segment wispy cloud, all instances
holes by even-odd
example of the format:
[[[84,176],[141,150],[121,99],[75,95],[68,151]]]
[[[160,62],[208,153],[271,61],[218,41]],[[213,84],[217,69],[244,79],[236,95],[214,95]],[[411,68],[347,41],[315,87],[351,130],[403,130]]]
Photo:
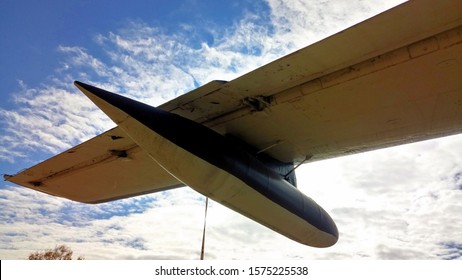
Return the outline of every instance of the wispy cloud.
[[[188,26],[173,34],[139,21],[130,23],[122,29],[95,36],[98,54],[82,46],[56,46],[64,58],[55,75],[41,85],[32,88],[22,81],[20,90],[12,95],[18,109],[0,109],[3,133],[0,137],[0,161],[22,160],[35,150],[45,150],[49,155],[64,150],[113,126],[108,119],[71,85],[73,80],[82,80],[154,105],[158,105],[211,80],[218,79],[230,80],[261,65],[342,29],[397,3],[381,1],[285,1],[269,0],[270,14],[248,13],[229,27],[220,30],[212,25],[197,31]],[[355,258],[410,259],[461,258],[460,239],[462,235],[460,193],[462,157],[458,152],[462,142],[461,136],[443,139],[305,165],[297,171],[300,188],[326,208],[337,222],[341,235],[339,243],[331,248],[321,250],[302,246],[216,203],[211,203],[207,230],[206,257],[222,259],[269,259],[291,258],[348,259]],[[204,208],[203,197],[186,188],[98,205],[84,205],[45,195],[28,189],[4,185],[0,192],[0,259],[25,258],[30,252],[52,247],[64,242],[78,254],[90,259],[122,258],[127,259],[194,259],[199,257]],[[190,36],[205,32],[213,38],[192,45]]]
[[[1,122],[4,127],[4,134],[0,136],[4,148],[0,157],[13,161],[15,155],[23,155],[37,149],[52,153],[56,153],[65,149],[94,135],[102,130],[110,127],[106,117],[97,110],[85,97],[66,87],[61,87],[54,84],[33,88],[21,83],[21,90],[14,94],[14,101],[19,109],[13,110],[0,109]]]

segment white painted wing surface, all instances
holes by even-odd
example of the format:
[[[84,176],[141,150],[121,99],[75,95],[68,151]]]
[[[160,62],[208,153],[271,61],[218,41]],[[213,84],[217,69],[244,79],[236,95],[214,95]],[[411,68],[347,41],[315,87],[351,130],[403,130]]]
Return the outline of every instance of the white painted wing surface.
[[[49,194],[85,203],[98,203],[184,186],[157,164],[123,132],[120,128],[116,127],[60,154],[21,172],[11,177],[6,176],[6,179],[17,184]]]
[[[462,0],[421,0],[408,2],[229,82],[214,81],[164,104],[160,108],[196,121],[222,134],[230,134],[283,162],[299,162],[305,159],[318,160],[423,140],[462,132]],[[82,202],[95,203],[178,187],[182,184],[160,167],[119,128],[115,128],[59,155],[13,176],[4,176],[7,180],[36,190]]]
[[[199,122],[223,134],[229,133],[283,162],[299,162],[308,157],[313,161],[444,136],[462,132],[462,0],[421,1],[410,1],[253,71],[225,84],[210,84],[208,90],[201,89],[193,95],[188,94],[164,104],[162,108]]]

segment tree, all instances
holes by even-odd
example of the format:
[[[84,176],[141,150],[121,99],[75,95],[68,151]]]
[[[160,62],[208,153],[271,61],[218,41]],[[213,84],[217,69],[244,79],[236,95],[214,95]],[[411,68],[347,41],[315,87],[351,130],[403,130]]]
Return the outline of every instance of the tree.
[[[57,246],[53,249],[48,249],[42,252],[38,252],[38,251],[35,252],[30,254],[28,258],[30,260],[72,260],[73,251],[68,246],[64,245],[59,245],[61,246]],[[79,260],[84,260],[81,256],[76,259]]]

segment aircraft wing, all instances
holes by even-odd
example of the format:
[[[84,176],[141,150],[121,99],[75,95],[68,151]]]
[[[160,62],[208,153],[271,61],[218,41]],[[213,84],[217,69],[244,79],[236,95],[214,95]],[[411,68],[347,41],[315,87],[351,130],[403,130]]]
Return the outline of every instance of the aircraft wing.
[[[462,0],[421,0],[408,2],[271,63],[229,82],[214,81],[164,104],[160,108],[193,120],[222,134],[229,134],[277,160],[287,163],[301,162],[307,159],[318,160],[433,138],[462,132]],[[44,192],[82,202],[95,203],[173,188],[183,185],[158,165],[119,128],[115,128],[59,155],[13,176],[5,176],[9,181]]]
[[[192,94],[186,94],[163,105],[162,108],[196,121],[223,134],[230,134],[283,162],[300,162],[307,158],[313,161],[423,140],[462,132],[462,1],[445,0],[439,1],[424,0],[420,1],[410,1],[282,58],[227,83],[219,82],[212,83]]]
[[[85,203],[98,203],[160,191],[183,186],[180,182],[168,173],[155,162],[118,127],[116,127],[60,154],[21,172],[13,176],[5,176],[7,180],[45,193]]]

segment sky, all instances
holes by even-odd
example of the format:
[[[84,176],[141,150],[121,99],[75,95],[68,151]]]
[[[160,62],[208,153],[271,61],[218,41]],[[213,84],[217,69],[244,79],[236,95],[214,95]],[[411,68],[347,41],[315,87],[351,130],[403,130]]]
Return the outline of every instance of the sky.
[[[0,4],[0,96],[0,174],[14,174],[111,128],[115,125],[71,84],[75,80],[91,83],[153,105],[159,105],[212,80],[231,80],[271,61],[313,43],[397,5],[402,1],[322,0],[254,0],[232,1],[217,0],[99,1],[36,1],[2,0]],[[209,205],[206,236],[205,259],[236,259],[348,259],[462,259],[462,135],[448,137],[303,165],[297,169],[298,186],[306,194],[318,202],[336,221],[340,234],[339,243],[329,248],[321,249],[308,247],[290,240],[214,202]],[[0,259],[26,259],[31,252],[65,244],[72,248],[75,255],[91,259],[198,259],[200,255],[205,199],[190,188],[183,188],[96,205],[86,205],[51,196],[0,181]]]

